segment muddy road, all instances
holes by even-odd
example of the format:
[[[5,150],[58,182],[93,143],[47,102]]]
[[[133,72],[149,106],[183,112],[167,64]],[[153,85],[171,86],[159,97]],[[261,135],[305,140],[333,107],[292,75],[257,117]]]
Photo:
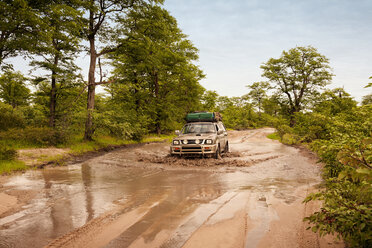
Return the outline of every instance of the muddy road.
[[[310,191],[315,191],[320,182],[320,168],[312,154],[295,148],[286,146],[265,137],[273,129],[268,128],[250,131],[234,131],[229,133],[231,153],[221,160],[207,159],[180,159],[168,157],[169,144],[163,143],[146,144],[114,151],[78,164],[32,171],[9,177],[0,177],[0,247],[173,247],[343,247],[342,242],[334,241],[332,237],[320,238],[307,229],[302,219],[318,208],[318,203],[302,204],[303,199]]]

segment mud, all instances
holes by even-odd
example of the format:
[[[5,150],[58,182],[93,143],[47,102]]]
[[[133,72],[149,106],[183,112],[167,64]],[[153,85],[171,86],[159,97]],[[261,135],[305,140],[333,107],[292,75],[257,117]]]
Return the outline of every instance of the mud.
[[[342,242],[336,241],[331,237],[321,238],[306,229],[307,225],[301,219],[320,207],[319,202],[303,204],[303,199],[321,183],[319,166],[314,155],[302,149],[286,146],[266,138],[272,129],[267,128],[258,130],[229,132],[229,137],[231,152],[219,160],[213,159],[181,159],[168,156],[169,143],[155,143],[121,149],[78,163],[74,163],[64,167],[47,168],[13,176],[0,178],[0,247],[193,247],[343,247]]]

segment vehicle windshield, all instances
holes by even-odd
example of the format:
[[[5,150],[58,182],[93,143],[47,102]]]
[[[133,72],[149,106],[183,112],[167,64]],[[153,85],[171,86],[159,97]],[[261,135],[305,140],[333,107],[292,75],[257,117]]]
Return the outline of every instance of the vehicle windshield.
[[[189,123],[191,124],[186,124],[182,130],[182,134],[197,133],[212,133],[216,132],[215,126],[211,123],[202,124],[198,123],[200,124]]]

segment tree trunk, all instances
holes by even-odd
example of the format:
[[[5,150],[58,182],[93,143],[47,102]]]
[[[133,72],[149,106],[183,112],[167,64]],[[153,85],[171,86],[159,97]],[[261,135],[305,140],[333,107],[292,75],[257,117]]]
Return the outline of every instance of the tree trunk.
[[[159,99],[159,88],[158,75],[156,71],[154,71],[154,81],[155,91],[156,109],[156,123],[155,121],[156,128],[156,132],[159,136],[161,134],[160,119]]]
[[[88,76],[88,87],[87,108],[87,117],[86,121],[85,128],[84,140],[91,140],[94,138],[92,138],[94,133],[93,122],[93,115],[95,100],[95,72],[97,56],[95,48],[95,38],[94,36],[89,38],[90,48],[90,64]]]
[[[51,86],[50,101],[50,111],[49,126],[53,128],[55,127],[55,123],[56,101],[56,78],[57,74],[55,70],[56,69],[53,69],[52,72]],[[59,60],[58,55],[56,55],[54,59],[54,68],[56,68],[57,68]]]

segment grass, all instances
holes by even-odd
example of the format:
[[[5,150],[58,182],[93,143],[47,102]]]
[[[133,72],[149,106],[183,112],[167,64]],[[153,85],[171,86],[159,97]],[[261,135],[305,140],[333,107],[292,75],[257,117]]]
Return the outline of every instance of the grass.
[[[279,140],[280,142],[280,137],[277,132],[273,132],[275,133],[268,134],[267,137],[267,138],[275,140]]]
[[[20,171],[28,169],[29,167],[26,166],[24,162],[16,160],[10,161],[4,160],[0,160],[0,175],[3,174],[7,173],[8,174],[12,172],[13,171]]]

